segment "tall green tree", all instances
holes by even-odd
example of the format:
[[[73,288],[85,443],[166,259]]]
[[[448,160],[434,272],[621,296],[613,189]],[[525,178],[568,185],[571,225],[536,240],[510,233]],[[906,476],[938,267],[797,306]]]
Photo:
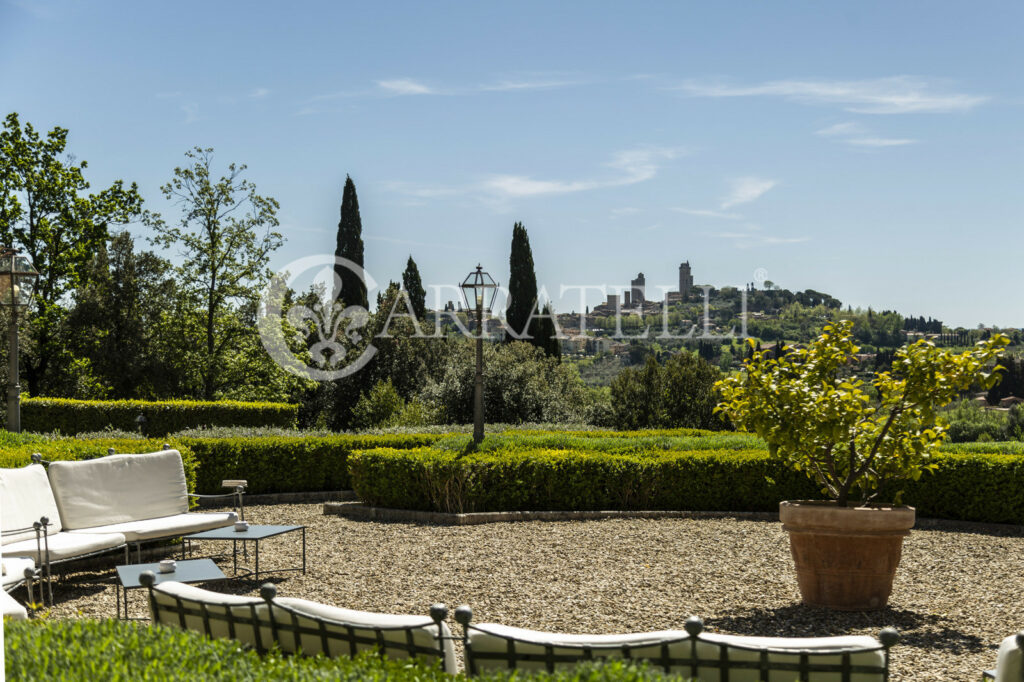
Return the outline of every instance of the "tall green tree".
[[[350,176],[346,176],[340,212],[340,220],[338,225],[335,255],[347,259],[362,268],[364,264],[364,247],[362,237],[362,229],[356,188]],[[346,306],[356,305],[368,309],[367,289],[365,282],[359,274],[336,264],[336,298]]]
[[[425,301],[426,293],[416,264],[410,254],[406,268],[402,275],[403,287],[408,294],[414,311],[418,319],[425,319],[426,305]]]
[[[527,327],[537,304],[538,291],[532,253],[526,228],[521,222],[515,222],[513,229],[510,257],[509,299],[506,314],[506,320],[510,331],[506,333],[506,341],[512,341],[526,334],[533,335]]]
[[[270,274],[267,267],[271,253],[283,244],[282,235],[274,230],[279,224],[277,217],[278,201],[258,194],[255,185],[242,177],[247,166],[230,163],[226,174],[214,180],[213,148],[196,148],[185,153],[190,165],[175,168],[173,179],[161,188],[166,198],[178,208],[180,217],[176,223],[169,224],[156,214],[147,214],[147,221],[156,234],[152,242],[165,248],[177,247],[184,259],[178,270],[182,289],[188,300],[185,307],[197,314],[201,343],[196,350],[202,397],[213,400],[224,387],[224,367],[229,357],[245,345],[245,337],[255,335],[254,328],[235,313],[243,306],[252,305]]]
[[[91,257],[105,242],[110,226],[128,223],[141,213],[142,200],[134,183],[126,189],[121,179],[96,194],[86,193],[90,186],[83,174],[88,162],[77,163],[65,154],[68,130],[57,126],[43,137],[29,123],[22,124],[15,112],[6,117],[0,136],[0,242],[22,248],[41,275],[36,288],[30,332],[33,348],[25,359],[24,368],[30,393],[38,395],[46,389],[47,381],[61,373],[52,365],[61,351],[57,332],[66,311],[60,302],[82,283],[83,274]]]

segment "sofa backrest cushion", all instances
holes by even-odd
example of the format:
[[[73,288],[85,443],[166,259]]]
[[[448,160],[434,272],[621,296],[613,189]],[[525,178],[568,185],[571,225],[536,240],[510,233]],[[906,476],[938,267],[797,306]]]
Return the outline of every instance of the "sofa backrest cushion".
[[[61,516],[46,471],[42,465],[33,464],[19,469],[0,469],[0,526],[4,531],[27,528],[31,530],[2,536],[2,545],[36,538],[35,533],[30,527],[43,516],[48,517],[50,524],[47,530],[50,535],[62,530]]]
[[[523,670],[568,669],[588,658],[627,658],[648,660],[653,669],[663,669],[667,658],[669,671],[676,674],[692,675],[693,643],[685,631],[666,631],[617,635],[568,635],[528,630],[487,623],[470,627],[468,657],[472,657],[472,668],[477,672],[514,667]],[[885,656],[878,641],[870,637],[791,638],[759,638],[702,633],[696,647],[696,660],[715,665],[697,665],[695,678],[703,682],[718,682],[723,679],[720,669],[724,649],[731,664],[728,679],[732,682],[756,682],[762,679],[758,666],[763,649],[768,651],[768,681],[773,682],[791,682],[794,678],[794,670],[776,669],[800,664],[800,651],[813,653],[807,657],[810,665],[842,665],[843,653],[833,653],[839,650],[851,651],[850,665],[873,667],[878,673],[853,673],[850,682],[882,682],[885,678]],[[816,682],[839,682],[843,679],[840,672],[811,671],[810,678]],[[549,666],[546,658],[549,651],[558,659]]]
[[[1018,682],[1024,678],[1024,671],[1022,671],[1022,652],[1020,647],[1017,643],[1017,635],[1013,635],[1004,639],[999,647],[996,671],[995,682]]]
[[[71,530],[164,517],[186,512],[188,508],[186,481],[180,453],[176,450],[166,450],[161,452],[133,455],[112,455],[90,460],[52,462],[49,467],[49,478],[64,527]]]

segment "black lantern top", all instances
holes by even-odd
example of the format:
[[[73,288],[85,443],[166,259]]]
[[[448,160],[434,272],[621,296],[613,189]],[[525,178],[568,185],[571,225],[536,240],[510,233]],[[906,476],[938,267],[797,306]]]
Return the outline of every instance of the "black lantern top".
[[[31,301],[36,282],[39,276],[28,257],[19,253],[17,249],[6,247],[0,247],[0,306],[10,307],[14,306],[21,307],[27,306]]]
[[[497,292],[498,285],[487,272],[482,271],[482,267],[478,264],[475,271],[470,273],[461,285],[462,291],[469,310],[475,310],[480,306],[485,312],[490,312]],[[490,297],[486,293],[489,288],[491,290]]]

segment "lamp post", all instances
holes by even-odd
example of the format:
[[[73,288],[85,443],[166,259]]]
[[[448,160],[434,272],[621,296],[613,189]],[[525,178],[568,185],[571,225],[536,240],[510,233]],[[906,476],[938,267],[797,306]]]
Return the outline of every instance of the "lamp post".
[[[8,431],[20,433],[20,393],[18,351],[19,346],[18,327],[18,312],[29,305],[39,274],[34,268],[29,258],[20,254],[20,250],[10,247],[0,247],[0,306],[9,307],[11,311],[9,331],[9,366],[7,416]]]
[[[484,311],[490,312],[497,290],[497,284],[489,274],[483,271],[479,263],[475,270],[468,275],[461,285],[462,290],[468,309],[476,311],[477,330],[476,343],[476,364],[474,394],[474,427],[473,440],[476,445],[482,441],[484,433],[483,400],[483,317]],[[488,301],[487,289],[491,290]]]

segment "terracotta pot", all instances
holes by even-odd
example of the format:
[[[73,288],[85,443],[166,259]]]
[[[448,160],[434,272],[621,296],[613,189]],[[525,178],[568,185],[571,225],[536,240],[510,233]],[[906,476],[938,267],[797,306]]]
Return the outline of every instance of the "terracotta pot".
[[[874,610],[884,608],[890,595],[894,576],[901,557],[903,538],[908,535],[915,521],[915,510],[911,507],[839,507],[833,502],[785,501],[780,503],[780,520],[788,533],[803,603],[840,610]]]

